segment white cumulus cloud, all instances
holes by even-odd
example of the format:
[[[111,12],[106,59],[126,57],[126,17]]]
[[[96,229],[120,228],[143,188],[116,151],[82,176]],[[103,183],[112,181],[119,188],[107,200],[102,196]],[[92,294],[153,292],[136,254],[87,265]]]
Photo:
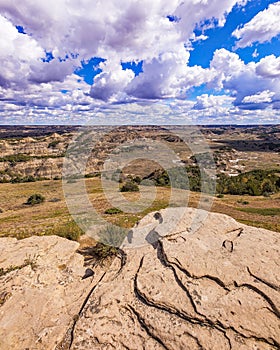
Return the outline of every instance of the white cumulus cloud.
[[[259,63],[257,64],[256,71],[257,74],[263,77],[270,78],[280,78],[280,57],[275,57],[275,55],[270,55],[261,59]]]
[[[12,2],[8,0],[0,0],[0,12],[10,21],[13,31],[17,33],[15,25],[22,25],[27,35],[16,33],[18,37],[35,45],[47,52],[51,52],[58,61],[67,57],[76,57],[76,60],[72,59],[72,72],[75,68],[78,60],[87,60],[95,56],[104,58],[110,61],[126,62],[144,60],[148,64],[154,60],[160,60],[160,56],[167,52],[176,54],[178,50],[188,52],[194,29],[208,19],[212,21],[215,17],[221,26],[224,22],[226,13],[230,12],[235,4],[246,4],[245,0],[224,0],[221,4],[220,0],[205,1],[189,0],[182,2],[178,0],[144,0],[140,2],[135,0],[111,0],[103,1],[81,0],[49,0],[48,2],[27,0],[18,2]],[[35,75],[38,74],[38,81],[46,82],[50,75],[50,81],[56,79],[60,80],[69,74],[69,69],[66,69],[66,64],[58,73],[55,61],[51,64],[35,68],[31,80],[36,81]],[[123,74],[117,74],[112,78],[107,77],[108,87],[112,86],[112,81],[119,77],[119,86],[123,81]],[[37,51],[25,44],[26,51],[34,55]],[[2,43],[8,45],[8,36],[2,35]],[[179,20],[171,22],[167,16],[173,16]],[[184,64],[188,63],[188,55],[186,54]],[[107,74],[115,74],[107,70]],[[199,39],[205,39],[204,35]],[[39,54],[44,56],[44,52]],[[6,52],[5,48],[2,52]]]
[[[224,49],[216,51],[210,66],[217,71],[217,75],[212,83],[213,85],[226,90],[231,96],[235,98],[234,105],[242,109],[266,109],[270,103],[275,109],[280,99],[280,77],[278,69],[279,61],[274,55],[263,58],[259,63],[252,62],[245,64],[236,53],[230,52]]]
[[[235,5],[245,6],[246,0],[146,0],[109,0],[105,1],[81,0],[18,1],[0,0],[0,58],[1,62],[0,79],[0,122],[4,115],[11,115],[15,118],[24,118],[31,121],[41,117],[50,120],[59,120],[70,123],[74,120],[97,118],[101,124],[114,119],[129,121],[143,121],[143,113],[150,119],[160,121],[190,121],[193,116],[198,118],[200,114],[206,117],[225,116],[229,118],[240,109],[244,116],[251,114],[249,108],[265,108],[270,117],[272,108],[278,108],[280,99],[279,58],[272,55],[264,58],[258,63],[245,64],[236,53],[221,49],[216,51],[209,68],[188,65],[193,42],[206,40],[205,29],[219,25],[223,26],[227,15]],[[269,40],[279,32],[275,19],[278,15],[279,1],[261,13],[243,27],[236,30],[234,34],[239,40],[239,45],[250,45],[257,37],[259,42]],[[100,57],[106,60],[99,65],[102,70],[94,79],[94,84],[90,86],[74,73],[82,62],[86,62],[93,57]],[[202,84],[222,91],[223,96],[214,96],[209,93],[198,97],[196,101],[187,101],[187,94],[189,90]],[[143,71],[136,77],[131,69],[122,70],[122,62],[143,61]],[[198,36],[194,35],[195,29],[201,29],[202,34]],[[16,26],[22,26],[25,33],[19,33]],[[45,60],[47,52],[54,59]]]
[[[0,79],[0,86],[9,86],[11,83],[16,82],[22,83],[29,75],[31,70],[30,66],[37,63],[41,57],[45,55],[44,51],[37,42],[33,38],[20,33],[16,29],[13,24],[4,17],[0,15],[0,58],[1,62]]]
[[[275,94],[275,92],[270,92],[269,90],[265,90],[265,91],[260,92],[254,95],[246,96],[243,98],[242,102],[245,103],[267,103],[272,102],[272,98]]]
[[[263,11],[258,13],[253,19],[240,28],[238,28],[231,34],[238,39],[236,46],[238,48],[249,46],[256,42],[263,43],[270,40],[280,34],[280,1],[269,5],[269,7]]]

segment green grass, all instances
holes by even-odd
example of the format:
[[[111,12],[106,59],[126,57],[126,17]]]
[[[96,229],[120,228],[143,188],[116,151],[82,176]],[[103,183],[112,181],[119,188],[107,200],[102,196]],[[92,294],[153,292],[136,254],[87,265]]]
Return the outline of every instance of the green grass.
[[[60,158],[65,156],[65,153],[58,154],[52,155],[54,154],[35,156],[26,154],[18,153],[18,154],[3,156],[4,157],[0,157],[0,162],[7,162],[14,163],[27,162],[34,159],[41,159],[56,158]]]
[[[255,227],[259,228],[263,228],[269,230],[277,232],[280,232],[280,224],[274,223],[269,223],[257,221],[253,221],[249,220],[238,219],[237,221],[241,223],[246,225]]]
[[[99,238],[104,245],[109,246],[119,247],[122,243],[124,239],[127,234],[127,229],[109,224],[101,229],[98,233]]]
[[[105,211],[104,213],[109,215],[113,215],[123,213],[123,211],[118,208],[114,207],[113,207],[111,208],[110,208],[106,210]]]
[[[16,220],[20,219],[21,217],[21,215],[13,215],[11,216],[0,218],[0,223],[4,223],[13,222]]]
[[[103,266],[106,261],[110,261],[110,259],[116,257],[119,251],[120,250],[116,247],[105,244],[101,242],[97,242],[95,246],[90,247],[86,247],[78,250],[77,252],[83,255],[85,258],[86,265],[90,265],[94,266],[98,265]]]
[[[56,235],[70,240],[77,241],[79,240],[80,236],[84,234],[83,230],[72,220],[71,221],[64,223],[59,224],[47,230],[45,234],[48,235]]]
[[[32,259],[28,258],[26,259],[25,259],[24,263],[18,266],[14,265],[12,265],[5,269],[4,268],[0,268],[0,277],[5,275],[13,271],[22,269],[23,268],[29,265],[30,265],[32,269],[36,267],[36,264],[35,259]]]
[[[266,216],[271,216],[280,215],[280,208],[237,208],[237,210],[248,213],[256,214]]]
[[[171,206],[168,201],[157,201],[153,203],[150,207],[146,209],[142,212],[143,216],[144,216],[150,213],[151,212],[158,211],[162,209],[164,209],[170,206]]]
[[[33,220],[52,219],[52,218],[54,219],[60,217],[66,218],[70,218],[69,214],[67,210],[68,209],[63,208],[61,209],[57,209],[52,211],[40,213],[41,214],[32,215],[31,218]]]
[[[124,228],[130,228],[132,227],[140,220],[145,216],[151,212],[158,211],[162,209],[164,209],[170,206],[168,202],[159,200],[157,201],[156,201],[149,207],[143,211],[138,213],[132,214],[134,213],[121,213],[115,216],[112,216],[116,219],[113,222],[114,224]]]

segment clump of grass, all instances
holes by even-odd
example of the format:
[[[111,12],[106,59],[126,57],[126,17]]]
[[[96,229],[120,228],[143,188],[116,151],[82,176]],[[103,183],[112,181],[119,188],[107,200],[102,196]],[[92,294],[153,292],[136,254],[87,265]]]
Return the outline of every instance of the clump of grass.
[[[84,234],[84,232],[73,220],[71,221],[57,225],[46,231],[46,235],[56,235],[70,240],[77,241],[81,238],[79,237]]]
[[[280,224],[276,223],[272,223],[266,222],[246,220],[242,219],[238,219],[239,222],[247,225],[265,229],[277,232],[280,232]]]
[[[23,264],[19,265],[12,265],[5,269],[4,268],[0,268],[0,277],[4,276],[13,271],[22,269],[23,268],[27,266],[31,266],[32,270],[33,269],[36,267],[36,263],[35,259],[36,258],[32,259],[29,257],[24,260]]]
[[[122,243],[127,234],[128,230],[124,228],[110,224],[101,229],[98,234],[100,241],[106,245],[115,247],[119,247]]]
[[[39,204],[45,201],[45,197],[40,194],[34,193],[36,194],[32,194],[27,200],[26,204],[28,205],[32,205]]]
[[[49,202],[56,203],[56,202],[60,202],[61,200],[62,199],[56,197],[51,199],[50,198]]]
[[[248,213],[256,214],[264,216],[271,216],[280,215],[280,208],[236,208],[240,211]]]
[[[248,205],[249,203],[250,202],[245,200],[241,199],[237,201],[237,203],[245,205]]]
[[[104,211],[106,212],[103,213],[111,215],[123,213],[123,211],[118,208],[114,207],[113,207],[111,208],[110,208]]]
[[[104,265],[105,262],[117,256],[119,252],[119,248],[105,244],[101,242],[97,242],[96,246],[90,247],[86,247],[82,249],[79,249],[77,252],[81,254],[85,257],[85,265],[89,265],[92,264],[93,266],[98,265]]]

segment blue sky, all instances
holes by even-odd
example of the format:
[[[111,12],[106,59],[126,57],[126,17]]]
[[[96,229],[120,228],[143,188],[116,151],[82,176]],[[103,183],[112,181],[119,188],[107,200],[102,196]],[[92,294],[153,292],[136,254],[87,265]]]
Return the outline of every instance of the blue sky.
[[[224,26],[218,28],[214,28],[204,31],[200,30],[196,30],[197,35],[204,34],[209,38],[204,41],[200,41],[194,44],[190,59],[190,65],[200,65],[205,68],[209,67],[212,58],[215,50],[222,48],[232,51],[235,45],[236,39],[232,35],[235,29],[247,23],[248,22],[261,11],[265,10],[269,5],[276,1],[267,0],[265,1],[251,1],[244,7],[234,6],[233,10],[228,15],[226,18],[226,22]],[[279,41],[276,39],[274,43],[268,42],[261,44],[257,42],[248,47],[236,50],[241,59],[246,63],[253,61],[258,62],[261,58],[271,54],[275,54],[280,55],[280,48]],[[259,51],[257,57],[252,56],[255,50]]]
[[[207,0],[187,0],[183,2],[176,0],[133,1],[111,0],[101,3],[96,1],[84,0],[82,5],[78,0],[62,1],[49,0],[48,4],[25,0],[15,6],[9,0],[0,2],[0,59],[2,69],[0,73],[0,124],[261,124],[280,123],[280,1],[264,0]]]

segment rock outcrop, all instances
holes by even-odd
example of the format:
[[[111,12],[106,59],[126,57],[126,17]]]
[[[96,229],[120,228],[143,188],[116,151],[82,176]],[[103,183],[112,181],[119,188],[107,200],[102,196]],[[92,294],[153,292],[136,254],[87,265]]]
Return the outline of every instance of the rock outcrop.
[[[272,232],[243,225],[224,215],[211,213],[196,232],[192,232],[192,224],[200,218],[196,209],[169,208],[156,215],[149,214],[129,235],[129,242],[125,243],[123,248],[127,255],[126,265],[119,271],[119,260],[115,260],[110,270],[96,288],[75,327],[72,350],[107,349],[173,349],[191,350],[200,349],[218,350],[229,349],[279,349],[280,337],[279,288],[279,233]],[[172,227],[174,220],[181,216],[181,221]]]
[[[25,137],[18,139],[0,140],[0,151],[1,155],[0,160],[0,181],[4,180],[9,181],[15,178],[22,178],[30,176],[37,178],[50,178],[61,177],[62,175],[63,158],[65,154],[69,141],[72,138],[67,134],[63,136],[56,133],[52,134],[52,135],[36,139],[29,137]]]
[[[280,320],[279,305],[280,301],[279,260],[279,233],[242,225],[226,215],[211,213],[205,218],[205,212],[190,208],[169,208],[147,216],[130,232],[122,247],[122,259],[115,259],[106,273],[91,270],[92,266],[83,267],[83,257],[75,252],[79,244],[56,237],[33,237],[20,241],[9,238],[0,239],[0,268],[7,271],[11,265],[20,267],[0,277],[0,349],[41,349],[72,350],[151,349],[194,350],[199,349],[216,350],[279,349],[280,337]]]
[[[82,280],[85,271],[83,257],[75,252],[80,244],[55,236],[47,237],[32,237],[18,241],[13,238],[0,238],[0,350],[7,350],[16,349],[43,350],[54,349],[57,344],[61,340],[76,314],[78,314],[81,306],[89,291],[93,282],[91,278]]]

